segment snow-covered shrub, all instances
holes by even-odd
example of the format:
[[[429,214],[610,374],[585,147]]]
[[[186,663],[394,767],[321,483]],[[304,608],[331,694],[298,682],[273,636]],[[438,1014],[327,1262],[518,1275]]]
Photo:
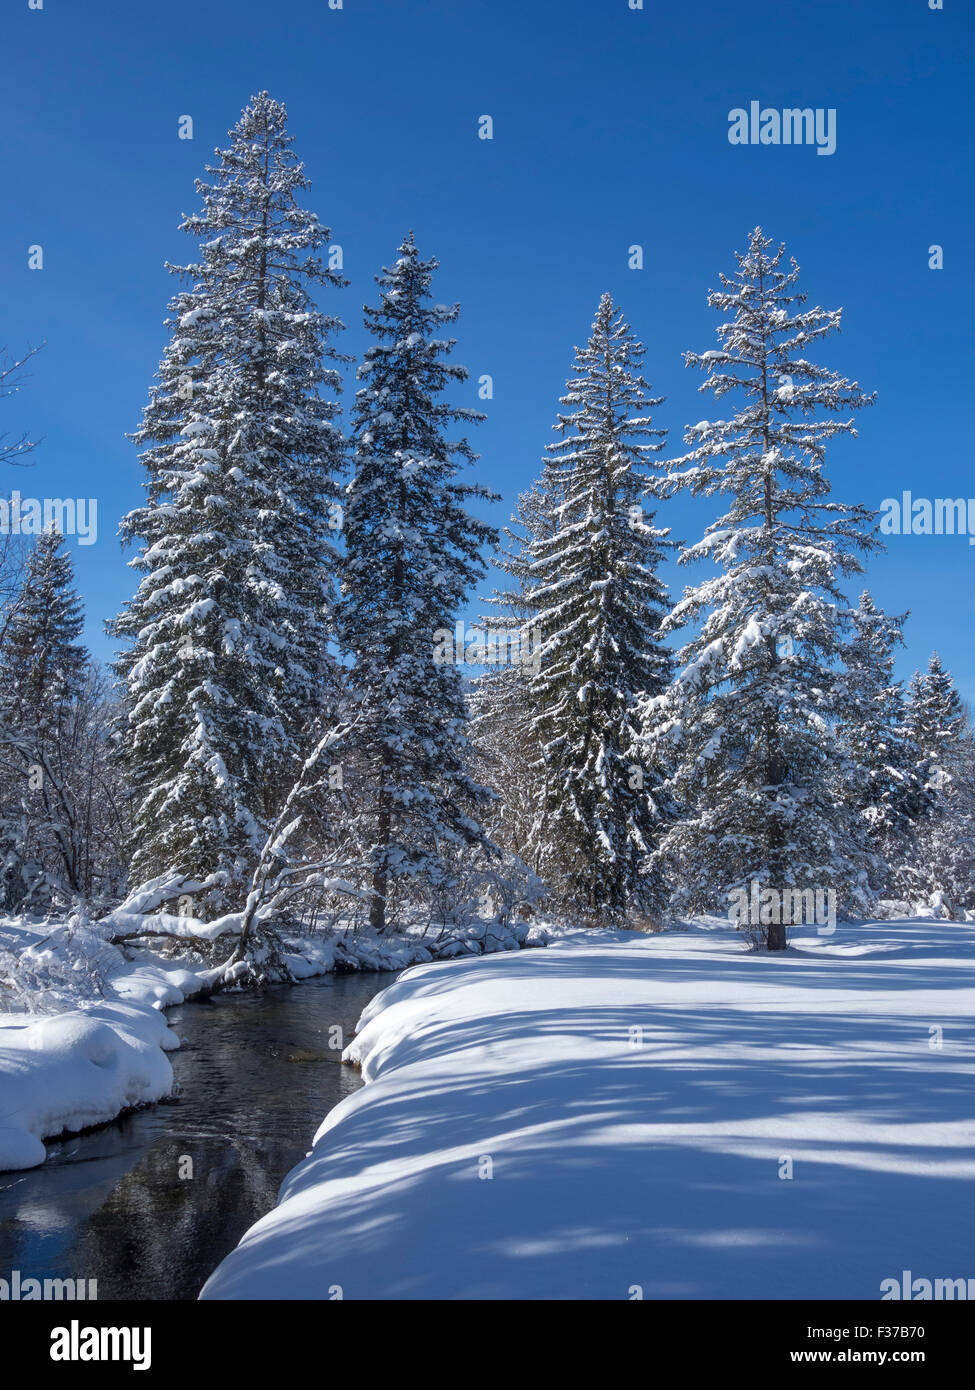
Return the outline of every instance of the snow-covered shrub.
[[[104,998],[108,990],[109,977],[121,962],[120,952],[106,941],[102,933],[80,910],[64,921],[50,923],[50,934],[39,938],[12,933],[0,938],[0,1011],[50,1014],[76,1007],[79,1000]]]
[[[506,851],[499,856],[491,857],[478,853],[456,857],[449,881],[430,895],[430,921],[443,927],[470,923],[474,921],[495,921],[508,926],[518,909],[521,916],[527,916],[545,895],[545,885],[519,857]]]

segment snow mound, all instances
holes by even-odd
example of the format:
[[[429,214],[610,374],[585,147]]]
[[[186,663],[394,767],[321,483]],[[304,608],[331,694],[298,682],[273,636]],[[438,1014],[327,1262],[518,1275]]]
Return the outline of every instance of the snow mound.
[[[111,1120],[120,1112],[162,1098],[172,1090],[173,1072],[165,1051],[179,1045],[160,1013],[149,1006],[110,1001],[29,1022],[21,1015],[0,1015],[0,1170],[30,1168],[43,1162],[46,1156],[42,1140]]]

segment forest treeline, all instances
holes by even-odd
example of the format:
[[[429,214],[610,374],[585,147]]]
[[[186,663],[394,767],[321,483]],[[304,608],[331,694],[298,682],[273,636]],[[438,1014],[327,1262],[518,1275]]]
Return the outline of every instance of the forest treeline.
[[[263,92],[253,98],[198,186],[200,209],[181,223],[196,245],[169,306],[167,346],[137,434],[145,498],[121,523],[139,585],[112,628],[121,649],[113,674],[104,675],[81,644],[83,617],[63,536],[0,537],[0,908],[8,913],[189,905],[194,920],[242,914],[242,953],[265,950],[278,922],[365,924],[383,934],[403,922],[544,902],[547,910],[581,922],[655,924],[672,914],[727,911],[730,893],[744,885],[833,891],[846,914],[925,908],[953,917],[975,909],[975,746],[967,713],[938,655],[904,689],[893,673],[906,615],[884,614],[859,578],[878,540],[873,512],[832,492],[826,450],[873,398],[819,361],[841,313],[809,306],[786,250],[756,228],[710,298],[719,346],[684,356],[714,400],[708,417],[686,429],[683,451],[668,450],[640,341],[608,294],[598,304],[587,343],[577,350],[545,460],[502,538],[482,516],[493,497],[466,434],[483,416],[455,403],[467,373],[452,357],[458,308],[436,297],[436,259],[422,257],[411,232],[381,273],[364,322],[372,338],[343,411],[340,305],[346,285],[328,230],[305,205],[308,183],[279,104]],[[484,625],[515,639],[475,674],[442,639],[473,595],[492,552],[506,580]],[[680,491],[714,501],[714,517],[700,538],[678,544],[666,523],[668,501]],[[669,556],[704,572],[677,596],[660,573]],[[770,922],[760,932],[771,949],[785,945],[785,925]],[[19,439],[0,462],[15,463],[31,444]],[[0,380],[15,389],[16,362]]]

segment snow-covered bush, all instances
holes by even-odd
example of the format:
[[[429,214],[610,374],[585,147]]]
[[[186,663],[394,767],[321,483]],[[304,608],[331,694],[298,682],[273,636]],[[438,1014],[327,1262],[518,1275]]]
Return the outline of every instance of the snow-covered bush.
[[[0,1012],[25,1012],[35,1014],[53,1014],[75,1007],[79,1000],[104,998],[109,991],[108,980],[123,961],[119,951],[106,940],[103,931],[79,911],[65,921],[52,923],[49,935],[40,935],[0,930]]]

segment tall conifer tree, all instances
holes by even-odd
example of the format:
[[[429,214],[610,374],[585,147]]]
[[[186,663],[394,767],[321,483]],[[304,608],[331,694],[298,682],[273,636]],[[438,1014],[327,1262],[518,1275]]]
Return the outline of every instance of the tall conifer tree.
[[[891,868],[907,854],[911,831],[908,809],[914,798],[915,780],[910,763],[903,684],[894,678],[894,651],[903,641],[903,624],[907,615],[892,617],[879,610],[866,589],[852,615],[854,629],[842,653],[850,702],[846,722],[840,727],[840,743],[848,776],[838,789],[863,819],[878,857],[872,884],[880,891],[888,886]]]
[[[484,573],[481,549],[496,540],[495,528],[468,512],[468,503],[493,497],[485,486],[460,480],[460,463],[477,461],[466,439],[451,439],[452,426],[483,419],[482,413],[448,403],[444,393],[467,378],[467,369],[446,360],[455,343],[439,331],[457,319],[460,307],[434,303],[429,290],[438,261],[420,259],[412,231],[399,249],[398,260],[378,276],[380,304],[365,309],[366,326],[376,339],[360,368],[353,430],[354,474],[346,492],[343,630],[344,646],[353,658],[349,684],[357,702],[358,834],[365,848],[371,877],[370,922],[378,931],[387,928],[394,893],[410,880],[423,891],[448,889],[457,849],[486,842],[477,815],[486,792],[469,776],[467,716],[461,673],[443,639],[472,584]]]
[[[146,503],[123,519],[122,536],[142,543],[134,565],[142,576],[138,591],[116,626],[132,643],[118,664],[128,689],[128,748],[138,804],[134,864],[136,878],[148,878],[170,867],[198,876],[220,870],[238,882],[247,871],[280,787],[297,764],[307,728],[327,700],[334,669],[328,653],[338,495],[336,476],[344,447],[335,421],[339,380],[329,342],[340,321],[315,309],[310,290],[345,283],[327,262],[329,233],[298,201],[309,185],[287,132],[285,107],[262,92],[246,108],[205,181],[197,181],[203,211],[185,218],[181,228],[202,242],[199,261],[170,269],[190,282],[169,305],[171,337],[137,437],[148,478]]]
[[[861,571],[859,555],[875,544],[871,512],[833,500],[824,470],[827,443],[838,435],[856,433],[849,413],[871,402],[856,384],[806,358],[806,350],[840,327],[841,310],[805,309],[806,296],[798,288],[799,267],[756,228],[734,274],[708,297],[721,316],[719,348],[685,355],[686,362],[707,372],[703,386],[719,401],[734,391],[741,401],[732,414],[694,424],[685,434],[692,451],[669,464],[671,483],[701,497],[725,496],[728,508],[681,557],[681,563],[710,560],[719,573],[687,591],[667,622],[670,630],[692,622],[699,628],[680,654],[681,672],[656,714],[658,736],[678,760],[671,788],[687,813],[669,831],[661,853],[682,868],[677,906],[698,910],[722,905],[730,891],[758,881],[780,891],[788,887],[835,889],[844,901],[864,890],[872,858],[857,814],[838,805],[837,780],[852,771],[836,766],[835,729],[850,717],[850,692],[839,663],[852,618],[840,586],[844,577]],[[785,948],[786,925],[772,922],[766,935],[769,949]]]
[[[667,812],[658,770],[639,739],[641,702],[660,693],[671,675],[671,655],[659,634],[668,599],[658,573],[668,542],[648,506],[655,480],[650,459],[662,446],[663,431],[653,427],[650,413],[659,403],[640,373],[645,351],[608,293],[600,300],[587,345],[576,351],[574,375],[569,379],[556,429],[563,437],[553,445],[529,512],[524,550],[502,563],[515,580],[518,610],[541,631],[540,669],[524,680],[533,734],[539,750],[537,827],[539,873],[566,907],[595,919],[621,917],[629,910],[659,908],[664,890],[649,861]]]
[[[914,817],[912,850],[896,877],[902,894],[912,902],[939,907],[944,915],[955,916],[975,906],[975,758],[972,727],[953,681],[937,653],[932,653],[926,673],[916,672],[910,684],[907,711],[907,745],[915,795],[909,805]]]
[[[76,847],[71,842],[72,803],[68,785],[75,768],[65,767],[65,745],[73,734],[77,708],[90,680],[90,658],[80,640],[84,623],[83,610],[74,586],[73,568],[61,535],[53,531],[38,535],[27,560],[22,587],[13,605],[0,660],[0,904],[16,908],[40,894],[37,905],[49,898],[51,890],[62,887],[69,891],[80,888]]]

